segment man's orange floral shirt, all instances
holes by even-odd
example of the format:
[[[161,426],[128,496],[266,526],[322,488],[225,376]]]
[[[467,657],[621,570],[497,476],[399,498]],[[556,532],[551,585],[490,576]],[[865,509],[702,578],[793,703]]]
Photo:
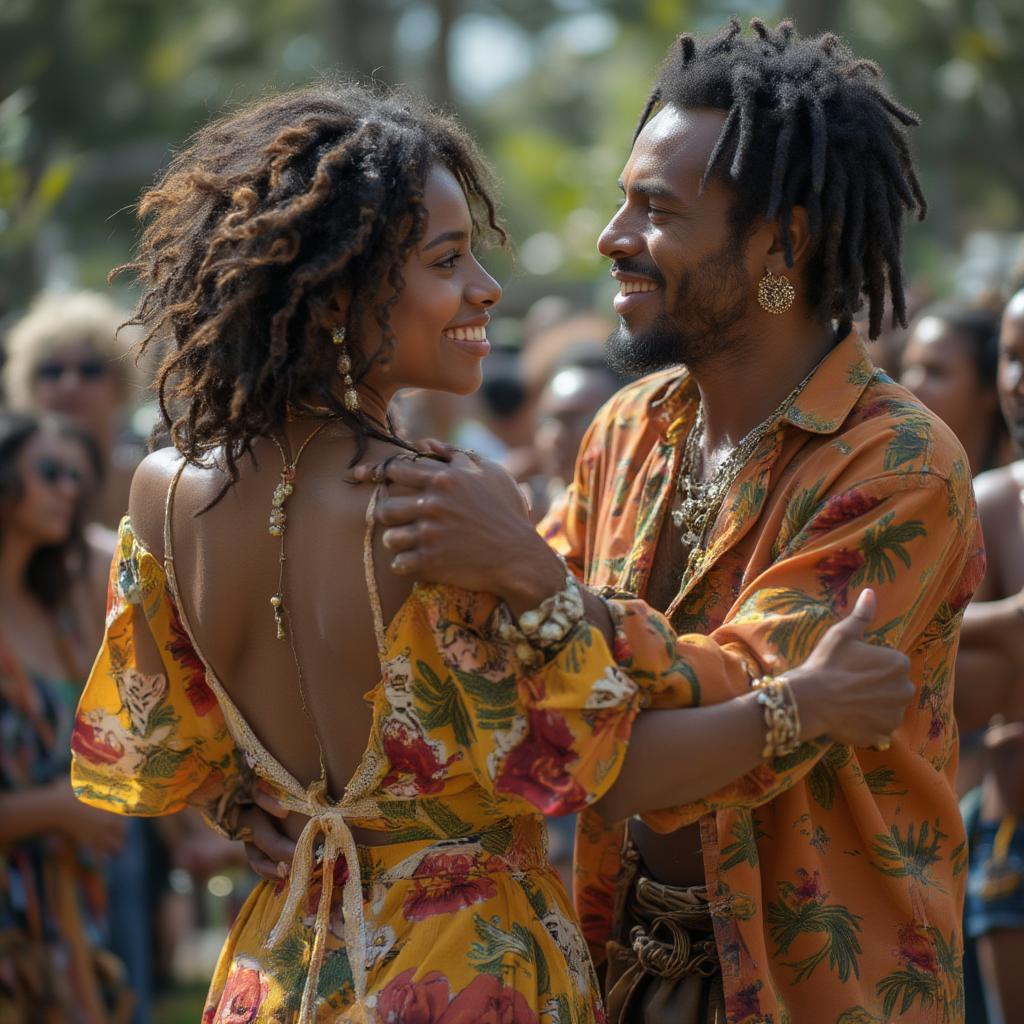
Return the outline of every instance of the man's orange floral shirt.
[[[616,659],[637,678],[648,679],[651,707],[712,704],[747,691],[752,676],[779,673],[804,661],[827,627],[849,612],[860,590],[871,585],[879,597],[873,639],[907,653],[917,692],[888,751],[838,746],[824,738],[756,769],[705,800],[643,816],[649,825],[665,833],[699,820],[730,1024],[866,1024],[962,1021],[961,924],[966,846],[953,783],[958,746],[953,710],[953,672],[961,615],[983,573],[984,556],[965,453],[946,426],[872,364],[855,332],[836,345],[775,431],[762,442],[729,491],[708,543],[709,555],[694,578],[685,578],[666,618],[642,602],[660,530],[673,502],[682,447],[696,411],[696,388],[683,370],[654,374],[624,389],[600,413],[582,447],[574,485],[542,529],[585,582],[637,596],[623,601]],[[577,831],[576,906],[596,959],[603,960],[624,826],[607,827],[594,811],[585,811]]]

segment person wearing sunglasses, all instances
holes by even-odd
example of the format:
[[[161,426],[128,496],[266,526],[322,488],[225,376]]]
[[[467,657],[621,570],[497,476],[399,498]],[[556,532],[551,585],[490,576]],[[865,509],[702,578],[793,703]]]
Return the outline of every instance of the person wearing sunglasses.
[[[83,482],[82,436],[78,427],[56,418],[0,411],[0,736],[0,1008],[0,1021],[102,1022],[123,1020],[129,998],[122,966],[106,946],[107,919],[104,879],[105,859],[119,848],[125,829],[122,820],[80,804],[73,796],[69,775],[71,725],[75,699],[89,665],[75,593],[87,561],[79,516]]]
[[[11,329],[7,342],[7,360],[3,371],[5,398],[14,410],[38,413],[56,413],[69,417],[87,431],[101,452],[104,482],[88,502],[87,519],[113,530],[126,509],[131,475],[144,453],[141,443],[128,432],[127,414],[139,395],[138,376],[134,360],[126,355],[129,331],[119,337],[118,328],[128,315],[105,296],[87,291],[68,295],[43,294]],[[91,529],[86,533],[93,545],[106,549],[108,561],[114,536]]]

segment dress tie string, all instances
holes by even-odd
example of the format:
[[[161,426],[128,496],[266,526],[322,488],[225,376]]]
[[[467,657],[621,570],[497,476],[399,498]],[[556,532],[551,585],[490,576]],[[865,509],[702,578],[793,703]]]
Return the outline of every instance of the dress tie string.
[[[302,797],[289,793],[280,794],[279,801],[282,807],[309,817],[296,844],[289,881],[288,894],[280,916],[267,939],[270,949],[279,943],[298,918],[301,904],[308,890],[316,865],[316,841],[322,837],[323,843],[320,859],[322,882],[314,926],[314,939],[297,1024],[315,1024],[315,1011],[319,978],[325,954],[333,894],[335,865],[340,855],[345,859],[347,874],[342,890],[343,934],[353,981],[355,1005],[343,1018],[350,1022],[366,1021],[366,956],[362,888],[357,847],[344,813],[354,814],[354,809],[326,801],[326,782],[319,780],[311,785]]]

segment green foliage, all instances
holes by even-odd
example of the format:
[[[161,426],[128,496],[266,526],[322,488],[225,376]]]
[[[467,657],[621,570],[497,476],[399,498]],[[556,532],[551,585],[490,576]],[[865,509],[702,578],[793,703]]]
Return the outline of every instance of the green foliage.
[[[801,935],[821,933],[825,939],[814,952],[797,961],[783,963],[794,970],[793,984],[798,984],[808,978],[827,956],[830,969],[845,983],[852,975],[859,977],[858,955],[862,952],[856,933],[860,931],[860,917],[842,905],[828,905],[824,900],[803,902],[791,898],[793,886],[788,883],[782,886],[784,899],[768,903],[767,920],[771,937],[778,947],[778,955],[785,955],[794,941]]]
[[[745,481],[740,487],[731,509],[731,514],[741,521],[750,519],[759,512],[767,492],[761,478],[755,480]]]
[[[756,812],[744,811],[739,814],[732,830],[733,841],[721,849],[721,855],[724,859],[720,870],[727,871],[744,862],[755,868],[759,862],[757,841],[768,835],[760,827],[761,823],[757,817]]]
[[[894,436],[887,446],[882,467],[887,470],[895,470],[903,468],[914,462],[925,459],[931,443],[929,422],[922,418],[909,418],[894,425],[893,430]]]
[[[950,1024],[963,1019],[965,997],[963,987],[959,946],[953,933],[946,940],[938,929],[929,926],[926,930],[927,937],[935,956],[934,964],[924,966],[904,957],[904,966],[882,978],[877,985],[877,993],[883,1000],[883,1010],[887,1020],[896,1012],[903,1017],[918,1002],[922,1011],[936,1007],[935,1019],[945,1024]]]
[[[918,831],[913,822],[907,825],[906,835],[902,834],[896,824],[892,825],[888,834],[877,834],[872,845],[875,868],[892,877],[910,877],[922,885],[929,886],[938,885],[931,877],[930,868],[941,859],[940,846],[948,836],[941,831],[937,820],[930,826],[927,821],[921,823]]]
[[[515,968],[520,971],[527,963],[535,968],[537,989],[542,995],[550,990],[550,974],[545,955],[538,942],[525,926],[513,922],[511,932],[504,931],[500,926],[496,917],[487,920],[477,913],[474,917],[474,926],[481,941],[471,944],[469,959],[478,970],[501,980],[505,966],[505,958],[511,956],[517,961]]]
[[[342,947],[328,953],[323,963],[318,980],[316,996],[318,1000],[323,1000],[329,996],[338,994],[353,987],[353,977],[347,951]]]
[[[808,775],[808,786],[811,796],[823,808],[827,810],[831,809],[838,784],[838,770],[849,762],[851,755],[848,747],[833,745]]]
[[[895,513],[890,512],[883,516],[877,525],[867,530],[860,545],[860,550],[866,561],[850,581],[852,586],[895,581],[897,572],[892,557],[896,558],[908,569],[911,565],[911,558],[905,545],[914,539],[927,535],[923,524],[916,520],[894,523]]]
[[[769,642],[775,646],[785,660],[795,663],[805,660],[813,647],[836,618],[830,602],[819,600],[803,591],[792,588],[767,593],[762,600],[762,611],[767,615],[780,615],[778,622],[772,626],[768,636]]]
[[[454,838],[469,835],[473,830],[472,826],[460,818],[450,809],[444,801],[433,798],[424,798],[420,802],[422,808],[426,814],[442,831],[446,836]]]
[[[141,779],[171,779],[178,769],[192,754],[188,751],[176,751],[163,747],[152,749],[138,770]]]
[[[776,558],[783,550],[792,550],[798,544],[805,526],[816,516],[823,506],[822,489],[824,485],[824,479],[820,479],[809,488],[797,490],[791,497],[786,508],[783,524],[773,546],[773,553]]]
[[[930,1008],[935,1002],[938,983],[934,974],[924,972],[912,967],[906,967],[884,977],[878,984],[878,995],[883,998],[883,1011],[887,1018],[892,1016],[898,1002],[900,1016],[906,1014],[919,999],[922,1010]]]
[[[297,1011],[301,1002],[302,993],[308,971],[308,958],[310,951],[310,945],[304,937],[301,927],[296,926],[271,950],[269,960],[275,979],[285,993],[285,1009],[292,1011]]]
[[[717,0],[595,0],[573,5],[541,0],[517,0],[516,4],[427,0],[414,6],[437,11],[442,33],[432,46],[400,35],[412,1],[328,0],[181,0],[173,4],[126,4],[121,0],[23,0],[0,5],[0,315],[27,302],[59,257],[73,256],[82,285],[101,286],[107,268],[126,259],[134,234],[130,210],[141,189],[196,126],[221,109],[280,88],[304,84],[332,71],[403,81],[445,103],[452,101],[452,45],[464,14],[489,19],[499,32],[522,34],[531,49],[523,75],[496,92],[462,88],[460,112],[498,166],[513,237],[520,242],[540,231],[555,236],[562,253],[554,282],[520,269],[508,296],[509,307],[557,284],[604,280],[593,240],[615,207],[615,180],[628,154],[633,128],[663,52],[678,31],[717,28],[736,8]],[[791,13],[805,30],[833,29],[845,35],[858,54],[879,60],[897,97],[921,114],[923,125],[913,133],[926,191],[943,197],[922,227],[910,226],[911,270],[941,268],[949,242],[966,223],[1017,230],[1024,207],[1024,65],[1021,59],[1024,12],[1017,0],[989,0],[981,17],[975,5],[944,0],[857,0],[772,0],[756,9],[770,20]],[[892,450],[896,466],[921,455],[924,438],[910,435]],[[586,24],[604,18],[606,35],[588,44]]]
[[[894,770],[885,766],[878,766],[864,774],[864,780],[870,791],[876,795],[885,796],[897,796],[906,794],[907,790],[901,787],[896,778],[896,774]]]
[[[476,721],[483,730],[503,730],[511,727],[518,709],[518,699],[516,675],[510,675],[501,680],[490,680],[482,676],[455,668],[455,675],[464,690],[478,706],[476,712]]]
[[[417,660],[418,674],[412,690],[418,702],[418,712],[423,728],[428,732],[445,727],[451,727],[457,743],[461,746],[466,747],[476,738],[472,720],[463,702],[460,691],[447,679],[442,681],[425,661]]]

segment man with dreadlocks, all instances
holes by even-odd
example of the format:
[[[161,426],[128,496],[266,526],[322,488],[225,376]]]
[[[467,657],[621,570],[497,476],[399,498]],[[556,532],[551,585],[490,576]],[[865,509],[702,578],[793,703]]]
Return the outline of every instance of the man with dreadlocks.
[[[713,705],[755,687],[764,713],[762,763],[746,773],[739,734],[713,737],[736,752],[735,782],[694,793],[672,788],[672,762],[701,755],[678,745],[656,715],[641,716],[631,740],[660,753],[665,779],[638,778],[626,768],[599,805],[580,814],[575,899],[596,960],[606,960],[608,1010],[611,1021],[827,1024],[963,1021],[960,927],[966,847],[952,782],[958,754],[951,681],[961,617],[983,570],[984,559],[965,454],[948,428],[874,366],[852,324],[866,297],[870,336],[878,335],[887,295],[896,321],[905,321],[901,265],[901,217],[925,209],[905,134],[916,118],[885,95],[876,65],[856,58],[834,35],[801,39],[787,22],[772,30],[755,20],[747,37],[735,21],[710,39],[682,35],[672,48],[642,115],[620,183],[625,199],[598,242],[620,285],[610,352],[619,368],[651,374],[624,389],[602,410],[584,442],[570,494],[544,528],[549,543],[588,585],[590,620],[614,623],[616,660],[635,678],[656,679],[694,704]],[[561,587],[561,563],[528,530],[496,532],[488,508],[501,494],[488,468],[420,462],[395,463],[386,476],[424,494],[390,498],[377,509],[396,572],[502,593],[513,581],[538,601]],[[785,675],[869,585],[878,592],[875,640],[908,654],[917,694],[896,733],[865,747],[794,740],[798,711],[786,693]]]

